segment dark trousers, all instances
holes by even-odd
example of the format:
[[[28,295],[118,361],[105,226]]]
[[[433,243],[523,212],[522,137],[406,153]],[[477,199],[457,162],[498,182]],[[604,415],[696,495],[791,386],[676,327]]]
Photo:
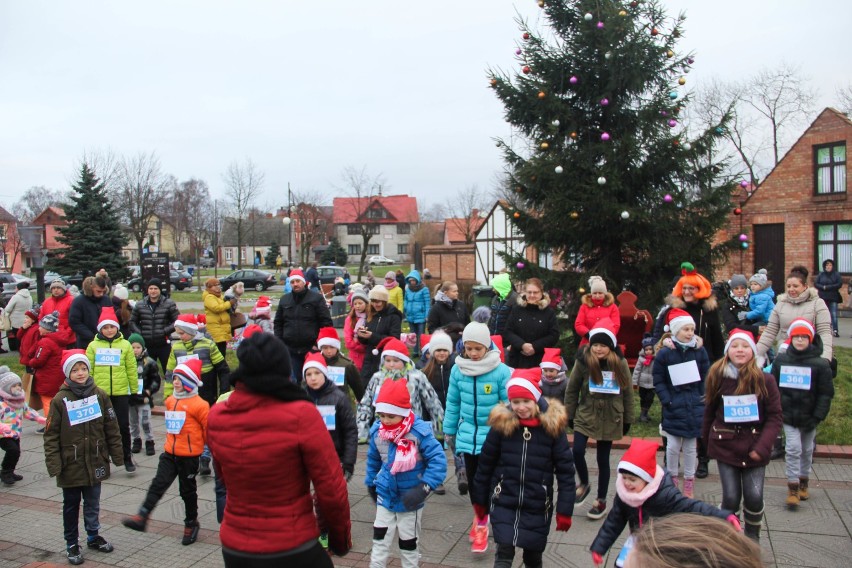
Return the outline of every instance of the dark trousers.
[[[220,352],[223,357],[226,357],[227,349],[227,341],[222,341],[224,342],[217,342],[216,345]]]
[[[85,529],[89,537],[97,536],[100,529],[99,518],[99,504],[102,484],[98,483],[92,486],[86,486],[63,488],[63,515],[64,537],[68,545],[78,544],[79,532],[79,513],[81,498],[83,502],[84,520]]]
[[[20,342],[18,338],[18,334],[23,330],[14,328],[7,332],[7,339],[10,352],[11,351],[18,351],[20,346]]]
[[[333,563],[328,554],[317,541],[305,550],[299,547],[299,552],[270,554],[254,554],[241,552],[222,547],[222,552],[226,568],[279,568],[283,566],[290,568],[333,568]]]
[[[497,544],[497,548],[494,565],[494,568],[511,568],[515,554],[515,547],[510,544]],[[538,568],[544,565],[542,562],[543,551],[536,551],[528,549],[523,549],[523,564],[525,568]]]
[[[131,450],[130,422],[129,417],[130,408],[128,395],[123,395],[119,396],[110,396],[110,400],[112,404],[116,417],[119,426],[125,463],[130,463],[132,457]]]
[[[226,487],[220,476],[216,475],[215,479],[214,490],[216,505],[217,519],[220,525],[222,523],[227,499],[227,492]]]
[[[306,355],[306,353],[298,353],[293,350],[289,350],[291,361],[291,380],[298,385],[302,379],[302,372]]]
[[[5,453],[1,467],[3,472],[13,472],[19,460],[21,452],[20,447],[20,440],[16,438],[4,438],[0,438],[0,447]]]
[[[177,456],[164,451],[160,456],[157,471],[142,506],[145,512],[150,513],[177,477],[179,484],[179,494],[184,502],[186,511],[185,520],[186,525],[193,523],[197,520],[198,513],[197,502],[197,489],[196,476],[199,466],[199,460],[198,456],[189,457]]]
[[[479,455],[475,455],[466,453],[462,453],[461,455],[464,461],[469,487],[473,485],[478,467]],[[472,505],[473,503],[473,495],[474,493],[471,489],[468,494]]]
[[[719,476],[722,487],[722,508],[739,513],[741,503],[744,510],[746,523],[759,526],[763,515],[764,507],[764,500],[763,496],[764,490],[765,466],[746,468],[740,468],[718,461]]]
[[[597,463],[599,470],[599,481],[597,491],[597,498],[601,500],[605,500],[610,479],[610,455],[612,447],[612,441],[603,441],[597,440]],[[588,437],[579,432],[575,431],[572,449],[575,468],[581,484],[589,484],[589,474],[585,459],[585,453],[588,440]]]
[[[640,408],[644,410],[650,409],[653,404],[656,392],[654,388],[644,388],[640,387],[639,390],[640,404]]]
[[[165,374],[167,364],[171,349],[171,344],[163,344],[165,345],[148,346],[146,349],[149,356],[156,361],[160,363],[162,373]],[[148,343],[148,338],[146,338],[146,344],[149,345]]]

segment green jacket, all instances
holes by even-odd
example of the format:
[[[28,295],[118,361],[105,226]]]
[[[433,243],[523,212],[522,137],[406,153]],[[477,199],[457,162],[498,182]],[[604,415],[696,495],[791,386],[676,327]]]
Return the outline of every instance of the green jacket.
[[[214,369],[220,378],[228,375],[229,369],[225,360],[214,341],[198,333],[194,338],[187,342],[172,340],[172,348],[166,366],[166,377],[164,383],[164,399],[173,394],[172,373],[179,361],[183,362],[185,357],[197,358],[201,360],[202,366],[202,383],[211,380],[215,377],[213,373]]]
[[[117,467],[124,464],[122,445],[118,423],[109,396],[102,389],[95,387],[93,394],[97,395],[102,416],[71,427],[65,400],[74,401],[79,399],[64,382],[59,391],[50,404],[43,440],[46,467],[49,475],[57,478],[57,486],[64,488],[69,487],[92,486],[109,478],[110,473],[109,456]]]
[[[633,390],[631,383],[617,395],[598,393],[591,393],[589,389],[589,372],[582,355],[576,362],[569,377],[564,399],[569,419],[573,421],[573,429],[593,439],[603,441],[614,441],[623,438],[623,425],[634,423]],[[621,358],[619,362],[626,376],[631,377],[626,359]]]
[[[138,378],[136,358],[130,343],[119,332],[112,340],[108,340],[98,333],[93,341],[88,345],[86,353],[90,363],[95,384],[106,392],[108,396],[129,396],[132,392],[136,392]],[[120,363],[116,366],[112,366],[95,363],[97,350],[107,348],[120,349]]]

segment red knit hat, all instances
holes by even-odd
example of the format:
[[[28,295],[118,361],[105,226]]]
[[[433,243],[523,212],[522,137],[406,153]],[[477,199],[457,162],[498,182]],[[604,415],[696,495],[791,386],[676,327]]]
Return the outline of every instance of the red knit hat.
[[[683,297],[682,290],[683,285],[687,284],[697,288],[693,296],[697,299],[702,299],[709,298],[712,293],[712,286],[708,279],[702,275],[698,273],[692,264],[684,261],[681,265],[682,276],[678,281],[672,290],[672,294],[677,297]]]
[[[91,373],[91,364],[86,354],[86,351],[82,349],[63,350],[61,360],[63,372],[67,379],[70,375],[71,370],[76,363],[81,362],[85,363]]]
[[[310,368],[314,368],[320,370],[324,376],[328,377],[329,372],[324,358],[320,352],[311,352],[306,355],[302,371],[302,378],[305,378],[306,371]]]
[[[649,483],[654,479],[657,467],[656,454],[659,445],[654,441],[637,438],[634,438],[628,450],[627,450],[618,464],[617,469],[620,472],[624,471],[637,476]]]
[[[386,356],[390,356],[398,358],[408,363],[411,362],[408,349],[402,341],[397,338],[391,337],[387,337],[380,341],[376,348],[371,352],[375,355],[377,355],[381,352],[382,359]]]
[[[193,391],[204,384],[201,380],[202,368],[202,363],[200,359],[189,359],[177,365],[173,371],[173,376],[178,376],[185,389],[189,391]]]
[[[542,393],[538,385],[541,377],[540,369],[532,368],[516,369],[511,373],[513,374],[507,384],[507,392],[509,400],[518,399],[526,399],[533,400],[537,402],[540,398]]]
[[[789,338],[799,335],[808,335],[809,341],[813,341],[815,330],[811,322],[804,318],[796,318],[791,323],[788,329],[787,334]]]
[[[119,326],[118,319],[113,308],[111,307],[102,307],[99,319],[97,326],[97,331],[101,330],[103,326],[108,325],[112,325],[117,328],[121,326]]]
[[[690,324],[695,325],[695,321],[689,313],[684,310],[677,308],[672,308],[667,311],[665,315],[666,326],[665,327],[665,331],[669,331],[673,334],[676,335],[683,326]]]
[[[318,347],[331,346],[339,350],[341,346],[341,343],[337,331],[334,327],[324,327],[319,330],[319,334],[316,342]]]
[[[306,280],[303,271],[300,269],[295,269],[290,272],[290,273],[289,277],[291,281],[294,280],[301,280],[302,282],[306,282]]]
[[[193,314],[182,314],[178,316],[178,317],[174,325],[179,328],[189,333],[194,333],[198,330],[198,326],[196,316]]]
[[[387,414],[391,414],[403,416],[407,416],[411,409],[410,394],[408,388],[408,382],[404,379],[398,380],[386,380],[381,386],[375,405],[375,411]]]
[[[562,366],[561,352],[561,348],[545,348],[542,359],[539,367],[560,370]]]
[[[505,355],[504,348],[503,339],[501,335],[490,335],[492,342],[499,352],[500,356],[501,362],[505,363]]]
[[[597,343],[605,345],[614,350],[618,344],[613,323],[609,318],[602,318],[596,323],[594,328],[589,331],[589,343],[592,344]]]

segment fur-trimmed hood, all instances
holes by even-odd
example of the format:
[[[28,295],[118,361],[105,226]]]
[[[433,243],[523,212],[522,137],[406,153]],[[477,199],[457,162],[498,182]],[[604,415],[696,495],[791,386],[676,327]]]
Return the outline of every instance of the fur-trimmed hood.
[[[552,437],[564,436],[568,420],[566,410],[563,404],[555,399],[546,399],[542,397],[538,403],[540,413],[538,417],[545,432]],[[492,409],[489,415],[488,424],[502,435],[507,437],[512,435],[520,426],[519,420],[509,405],[499,404]]]
[[[550,303],[550,298],[548,292],[542,292],[542,299],[536,304],[540,310],[544,310]],[[525,294],[519,294],[517,297],[517,304],[522,307],[526,307],[529,305],[526,299]]]
[[[718,301],[714,294],[709,297],[699,301],[703,312],[707,313],[718,309]],[[685,309],[687,304],[682,297],[670,295],[666,299],[666,304],[670,305],[673,308]]]
[[[581,303],[591,308],[595,307],[591,297],[591,293],[585,293],[581,298]],[[602,305],[605,307],[615,304],[615,298],[612,293],[608,292],[605,295],[604,301]]]

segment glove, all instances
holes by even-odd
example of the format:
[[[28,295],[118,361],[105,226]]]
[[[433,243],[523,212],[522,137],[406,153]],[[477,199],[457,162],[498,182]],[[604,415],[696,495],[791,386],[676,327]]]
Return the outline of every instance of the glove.
[[[566,532],[571,528],[572,524],[572,516],[563,515],[557,512],[556,517],[557,524],[556,529],[557,531]]]
[[[571,430],[575,429],[574,428],[574,421],[573,419],[569,419],[568,421],[568,425]]]
[[[451,451],[451,453],[455,454],[455,435],[444,434],[444,439],[445,447]]]
[[[425,484],[420,484],[410,489],[403,495],[402,500],[406,510],[410,511],[414,510],[424,503],[425,500],[431,491],[431,488]]]
[[[488,509],[486,506],[475,503],[474,502],[473,506],[475,513],[475,515],[478,520],[487,518],[489,514]]]
[[[351,523],[346,529],[345,533],[341,535],[334,532],[329,533],[329,546],[330,552],[337,556],[341,557],[346,555],[352,549],[351,527]]]
[[[730,514],[726,519],[726,521],[734,527],[738,532],[742,531],[741,525],[739,519],[735,514]]]
[[[629,423],[624,423],[623,426],[623,435],[625,435],[626,436],[630,430],[631,426],[631,424]]]
[[[377,502],[377,490],[375,486],[368,486],[368,491],[374,503]]]
[[[595,566],[599,566],[603,564],[603,557],[599,554],[595,552],[592,552],[592,559]]]
[[[747,313],[744,311],[739,311],[737,315],[738,320],[742,321],[746,319],[747,319]]]
[[[346,482],[350,481],[353,475],[353,471],[345,466],[344,465],[343,474],[344,478]]]

